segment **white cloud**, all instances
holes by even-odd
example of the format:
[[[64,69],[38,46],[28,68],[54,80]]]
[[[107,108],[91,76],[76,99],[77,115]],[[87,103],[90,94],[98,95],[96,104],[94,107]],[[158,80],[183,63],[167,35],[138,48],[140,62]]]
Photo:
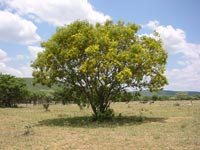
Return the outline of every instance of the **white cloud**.
[[[164,44],[164,47],[170,52],[176,53],[185,51],[182,49],[184,48],[186,43],[185,38],[185,32],[183,30],[179,29],[175,29],[170,25],[168,26],[158,26],[156,29],[156,30],[160,35],[163,40]]]
[[[20,67],[19,71],[20,69],[21,73],[22,71],[23,77],[32,77],[32,74],[33,68],[31,68],[29,64],[28,65]]]
[[[61,26],[65,24],[68,24],[76,20],[88,20],[92,23],[99,22],[101,23],[110,18],[108,15],[104,15],[103,13],[96,11],[88,1],[89,0],[53,0],[55,1],[49,0],[25,0],[27,1],[21,0],[12,0],[6,1],[4,0],[4,4],[5,2],[9,8],[14,10],[18,12],[18,14],[23,15],[29,15],[29,17],[37,21],[45,21],[57,26]]]
[[[147,27],[154,30],[155,29],[159,26],[159,22],[156,20],[154,21],[149,21],[148,24],[142,26],[145,27],[143,28]]]
[[[31,44],[40,41],[40,36],[36,33],[37,27],[30,21],[24,19],[20,17],[16,14],[11,13],[7,11],[0,11],[0,41],[9,42],[19,43],[24,44]]]
[[[14,68],[7,65],[5,64],[7,63],[4,63],[0,62],[0,73],[13,75],[17,77],[32,77],[32,71],[33,69],[28,65],[22,66],[18,68]]]
[[[22,72],[17,69],[10,67],[6,65],[6,62],[13,60],[12,59],[8,57],[6,52],[0,49],[0,73],[9,74],[19,76],[21,76],[19,77],[23,76]]]
[[[15,69],[6,65],[5,63],[1,63],[0,61],[0,71],[1,73],[14,75],[20,77],[24,76],[23,75],[22,72],[17,69]]]
[[[37,56],[38,53],[43,51],[44,49],[40,47],[36,46],[28,46],[28,49],[32,58],[34,59],[38,57]]]
[[[16,58],[12,58],[8,57],[6,52],[0,49],[0,73],[9,74],[19,77],[32,77],[32,67],[31,69],[30,64],[20,66],[16,68],[12,67],[6,63],[8,62],[15,63],[16,59],[18,62],[19,60],[22,61],[25,59],[28,59],[28,56],[22,55],[16,55]]]
[[[30,67],[30,63],[26,64],[23,63],[24,62],[31,59],[34,60],[39,52],[43,51],[43,48],[35,46],[28,46],[28,49],[30,53],[30,56],[25,55],[21,55],[19,54],[14,57],[16,58],[12,58],[8,57],[6,52],[0,49],[0,73],[9,74],[19,77],[32,77],[32,73],[33,69]],[[13,63],[17,63],[19,64],[18,65],[17,67],[13,67],[10,65],[8,65]],[[23,64],[20,64],[17,62],[21,61],[22,63]],[[6,63],[9,61],[11,63]]]
[[[191,63],[184,68],[180,69],[176,69],[168,70],[167,69],[166,74],[169,80],[169,85],[165,88],[172,90],[176,90],[189,91],[187,90],[194,91],[200,91],[200,70],[198,68],[200,64],[199,62],[195,62],[197,63]]]
[[[6,57],[7,55],[5,51],[4,53],[4,51],[0,49],[0,61]]]
[[[7,57],[7,53],[1,49],[0,50],[0,64],[2,62],[6,62],[11,60],[11,58]]]
[[[169,53],[169,57],[173,55],[181,54],[184,57],[180,58],[177,57],[177,62],[175,62],[181,66],[182,67],[176,68],[167,68],[166,74],[168,78],[169,82],[169,85],[165,88],[173,90],[193,90],[200,91],[200,44],[196,44],[187,42],[186,40],[186,36],[185,32],[181,29],[176,29],[170,25],[166,26],[159,25],[159,21],[151,21],[146,25],[142,27],[147,27],[153,30],[155,30],[159,33],[161,38],[163,41],[164,47]]]
[[[32,77],[32,70],[33,70],[29,65],[25,65],[18,68],[14,68],[9,66],[4,63],[1,63],[0,61],[0,73],[13,75],[17,77]]]
[[[24,55],[19,54],[17,55],[16,56],[16,60],[20,60],[18,61],[23,60],[27,57]]]

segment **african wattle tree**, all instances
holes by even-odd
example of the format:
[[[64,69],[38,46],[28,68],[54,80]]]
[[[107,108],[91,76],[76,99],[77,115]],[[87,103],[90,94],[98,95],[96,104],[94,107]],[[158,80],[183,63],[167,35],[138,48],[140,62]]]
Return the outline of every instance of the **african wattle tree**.
[[[45,84],[50,86],[56,83],[63,83],[64,86],[69,87],[75,91],[77,98],[75,99],[79,105],[90,104],[95,116],[98,117],[98,115],[110,111],[109,108],[111,101],[115,101],[118,97],[118,95],[128,87],[132,87],[136,90],[147,89],[151,91],[160,89],[168,82],[164,74],[167,57],[167,52],[162,48],[162,43],[158,35],[154,33],[154,38],[146,36],[140,36],[136,34],[139,29],[138,25],[130,23],[125,24],[122,20],[115,24],[111,21],[106,21],[103,25],[98,23],[94,26],[86,21],[76,21],[71,24],[58,28],[56,33],[47,41],[42,43],[41,45],[45,50],[37,55],[39,56],[32,65],[34,69],[33,74],[36,82]]]

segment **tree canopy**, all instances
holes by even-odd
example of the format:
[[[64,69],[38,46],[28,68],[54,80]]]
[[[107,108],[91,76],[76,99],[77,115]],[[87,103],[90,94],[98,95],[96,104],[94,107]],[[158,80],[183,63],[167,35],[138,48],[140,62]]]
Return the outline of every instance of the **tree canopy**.
[[[26,84],[25,84],[23,79],[17,78],[13,76],[5,74],[1,74],[0,72],[0,106],[3,107],[13,107],[17,105],[17,103],[24,102],[25,99],[28,92],[27,89]]]
[[[69,87],[78,93],[77,95],[81,98],[81,104],[78,98],[79,105],[86,104],[90,104],[96,117],[99,113],[103,113],[109,109],[110,102],[116,100],[118,95],[122,91],[126,90],[129,86],[138,91],[142,89],[157,90],[167,84],[167,80],[164,74],[167,58],[167,54],[162,46],[162,42],[156,32],[153,37],[136,34],[140,28],[138,25],[131,23],[126,24],[122,21],[118,21],[116,24],[111,21],[107,21],[103,24],[98,23],[95,25],[90,24],[86,21],[76,21],[63,27],[58,28],[56,32],[48,41],[41,43],[41,46],[45,48],[45,50],[38,54],[38,58],[31,64],[34,69],[33,74],[36,82],[51,86],[52,84],[59,83],[63,83],[64,86]]]

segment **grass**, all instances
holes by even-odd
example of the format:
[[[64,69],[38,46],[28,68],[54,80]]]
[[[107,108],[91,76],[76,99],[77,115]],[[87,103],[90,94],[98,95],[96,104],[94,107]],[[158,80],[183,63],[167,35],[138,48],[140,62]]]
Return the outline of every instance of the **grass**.
[[[193,101],[192,106],[189,101],[178,101],[179,106],[173,105],[178,102],[168,101],[170,102],[157,102],[153,104],[141,104],[137,102],[125,103],[113,103],[111,107],[115,110],[116,117],[112,120],[101,123],[92,121],[91,116],[92,112],[89,108],[81,110],[77,106],[72,104],[64,106],[62,105],[52,105],[49,107],[50,111],[45,111],[42,105],[34,106],[30,105],[19,108],[0,108],[0,150],[30,150],[34,149],[41,150],[64,150],[68,149],[72,150],[78,149],[82,150],[86,149],[99,150],[119,150],[138,150],[142,149],[169,150],[169,149],[176,150],[200,150],[200,101]]]

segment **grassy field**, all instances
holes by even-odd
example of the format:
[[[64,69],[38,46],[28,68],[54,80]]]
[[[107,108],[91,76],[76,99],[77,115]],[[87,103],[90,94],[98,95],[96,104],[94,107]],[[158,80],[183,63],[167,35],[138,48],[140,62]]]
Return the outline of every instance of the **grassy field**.
[[[30,105],[19,108],[0,108],[0,149],[3,150],[73,150],[77,149],[84,150],[140,150],[200,150],[200,101],[193,101],[192,105],[189,101],[180,101],[176,102],[170,101],[168,102],[157,102],[153,104],[141,104],[137,102],[125,103],[113,103],[111,107],[115,109],[116,118],[109,122],[100,123],[92,121],[90,117],[92,113],[89,108],[81,110],[77,106],[72,104],[63,106],[64,105],[50,105],[50,111],[45,111],[41,105],[35,106]]]

